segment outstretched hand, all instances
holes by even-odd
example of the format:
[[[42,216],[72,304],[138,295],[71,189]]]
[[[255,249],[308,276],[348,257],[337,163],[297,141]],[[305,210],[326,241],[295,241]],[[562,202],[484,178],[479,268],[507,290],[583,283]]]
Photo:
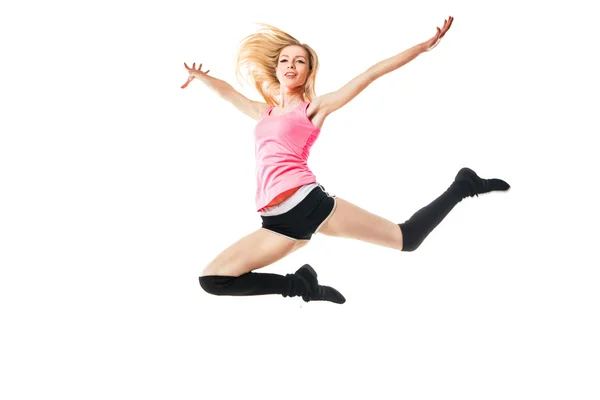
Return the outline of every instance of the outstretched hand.
[[[202,72],[201,69],[202,65],[200,62],[198,69],[195,69],[195,64],[194,62],[192,68],[188,67],[186,63],[184,61],[184,65],[186,69],[187,69],[189,74],[188,78],[186,82],[181,88],[186,88],[193,79],[195,79],[198,74],[208,74],[209,70],[205,71],[207,72]]]
[[[444,24],[442,28],[436,27],[437,32],[436,33],[433,38],[432,38],[426,42],[425,41],[426,48],[425,46],[425,51],[428,51],[432,49],[438,45],[442,38],[450,28],[454,19],[451,15],[447,20],[444,21]]]

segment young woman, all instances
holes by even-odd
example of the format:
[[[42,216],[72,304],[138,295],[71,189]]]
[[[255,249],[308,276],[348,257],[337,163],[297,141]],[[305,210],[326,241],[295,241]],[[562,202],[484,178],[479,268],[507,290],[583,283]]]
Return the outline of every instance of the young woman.
[[[191,69],[184,63],[189,75],[184,88],[194,79],[200,80],[242,112],[258,121],[254,132],[257,180],[256,207],[262,218],[262,227],[239,240],[219,254],[205,269],[199,279],[201,287],[210,294],[239,296],[277,294],[284,297],[301,296],[304,301],[323,300],[341,304],[345,302],[344,296],[332,287],[320,285],[315,270],[307,263],[292,274],[282,275],[251,272],[275,262],[306,245],[315,233],[358,240],[403,251],[415,251],[428,235],[463,198],[493,191],[509,189],[509,184],[499,179],[482,179],[473,171],[467,168],[461,169],[448,189],[430,204],[418,211],[404,223],[397,224],[360,208],[345,200],[329,194],[307,166],[310,149],[318,137],[325,118],[349,102],[375,80],[415,59],[419,55],[434,48],[452,25],[453,17],[449,17],[432,38],[390,58],[377,63],[336,91],[317,97],[315,93],[315,83],[318,67],[318,56],[312,48],[273,26],[263,24],[259,31],[243,39],[236,55],[236,77],[249,77],[266,103],[249,100],[224,81],[211,77],[193,64]]]

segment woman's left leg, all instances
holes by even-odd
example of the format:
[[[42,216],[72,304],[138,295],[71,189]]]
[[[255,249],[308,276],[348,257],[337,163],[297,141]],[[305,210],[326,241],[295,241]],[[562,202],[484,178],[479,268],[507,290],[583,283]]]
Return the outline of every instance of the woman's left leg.
[[[506,191],[511,187],[505,181],[498,179],[481,179],[472,169],[464,168],[459,171],[450,187],[435,200],[415,213],[411,218],[401,224],[395,223],[369,212],[337,197],[337,205],[331,217],[324,222],[317,232],[327,235],[354,239],[405,251],[415,251],[425,239],[434,229],[462,199],[493,191]]]

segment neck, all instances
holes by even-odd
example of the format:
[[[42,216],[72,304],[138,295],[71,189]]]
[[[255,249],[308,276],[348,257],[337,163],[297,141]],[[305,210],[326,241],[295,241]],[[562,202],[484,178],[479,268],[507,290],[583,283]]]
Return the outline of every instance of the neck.
[[[282,108],[293,106],[301,103],[304,101],[303,94],[303,90],[297,90],[295,91],[290,91],[282,92],[280,97],[279,106]]]

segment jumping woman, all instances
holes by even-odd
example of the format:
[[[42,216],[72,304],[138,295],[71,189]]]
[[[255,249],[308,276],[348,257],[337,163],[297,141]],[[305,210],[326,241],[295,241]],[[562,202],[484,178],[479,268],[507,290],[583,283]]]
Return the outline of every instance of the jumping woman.
[[[301,296],[304,301],[324,300],[340,304],[345,302],[344,296],[334,288],[319,284],[315,270],[306,263],[294,273],[283,275],[252,272],[277,261],[308,244],[313,234],[318,232],[326,235],[353,239],[408,252],[416,250],[428,235],[462,199],[493,191],[507,191],[510,186],[501,179],[481,179],[472,169],[462,168],[446,191],[403,223],[398,224],[371,213],[345,200],[329,194],[307,166],[310,150],[317,139],[327,116],[344,106],[376,79],[399,68],[437,45],[452,25],[453,17],[449,17],[432,38],[390,58],[377,63],[336,91],[316,97],[315,82],[319,63],[315,50],[273,26],[263,24],[261,29],[242,40],[236,56],[236,76],[250,80],[266,102],[251,101],[225,82],[210,76],[194,63],[191,68],[185,63],[189,76],[184,88],[195,79],[200,80],[243,113],[258,121],[254,130],[256,165],[256,208],[262,219],[262,227],[239,240],[226,249],[207,265],[199,279],[201,287],[210,294],[236,296],[278,294],[284,297]]]

